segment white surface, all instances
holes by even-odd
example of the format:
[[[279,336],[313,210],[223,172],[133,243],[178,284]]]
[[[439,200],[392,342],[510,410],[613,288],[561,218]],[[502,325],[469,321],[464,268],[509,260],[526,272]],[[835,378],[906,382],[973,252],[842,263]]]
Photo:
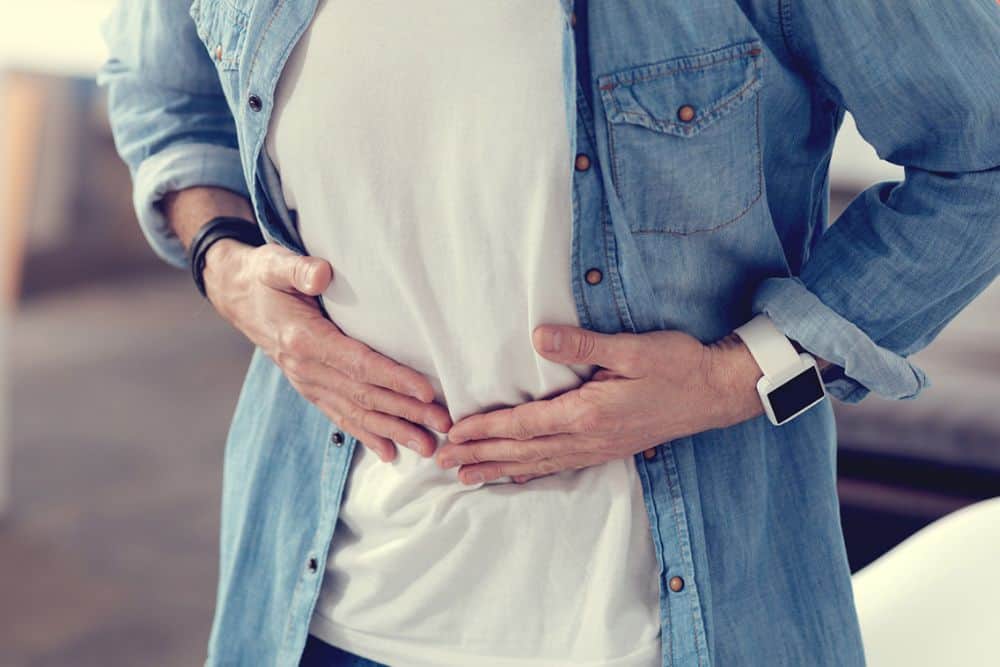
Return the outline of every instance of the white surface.
[[[283,77],[269,151],[276,159],[288,204],[298,210],[303,242],[311,254],[329,259],[336,275],[323,300],[333,320],[348,334],[428,376],[453,418],[540,398],[578,385],[592,370],[552,363],[537,355],[531,344],[531,331],[539,323],[578,324],[570,286],[571,182],[573,171],[563,93],[561,34],[566,21],[558,0],[510,0],[506,2],[341,0],[324,4]],[[357,449],[311,630],[330,643],[386,664],[416,666],[474,665],[652,667],[660,663],[657,562],[635,462],[629,457],[516,485],[506,479],[465,487],[450,470],[402,446],[390,465],[365,448]]]
[[[106,56],[106,49],[99,32],[100,22],[111,10],[115,3],[109,0],[33,0],[23,1],[7,0],[4,5],[0,22],[0,69],[19,69],[39,73],[84,76],[93,74]]]
[[[854,575],[853,586],[869,667],[937,667],[945,665],[968,667],[995,667],[1000,664],[1000,501],[1000,497],[966,507],[940,519],[915,534]]]
[[[904,175],[902,167],[879,159],[873,147],[860,135],[850,114],[846,114],[835,144],[830,169],[832,186],[847,190],[860,190],[880,181],[902,180]]]

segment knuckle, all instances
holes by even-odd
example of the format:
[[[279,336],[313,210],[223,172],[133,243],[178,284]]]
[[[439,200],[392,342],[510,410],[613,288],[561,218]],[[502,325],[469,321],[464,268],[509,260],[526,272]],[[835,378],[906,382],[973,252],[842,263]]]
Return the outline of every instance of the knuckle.
[[[644,354],[640,339],[634,336],[630,336],[629,341],[626,345],[622,346],[621,359],[622,365],[626,368],[632,369],[640,367],[643,362]]]
[[[527,440],[530,436],[530,431],[524,418],[523,413],[516,409],[514,409],[511,414],[511,429],[513,438],[519,440]]]
[[[591,358],[594,353],[597,343],[596,338],[592,333],[584,332],[577,335],[576,346],[576,352],[577,358],[584,360]]]
[[[372,395],[365,385],[359,385],[351,391],[351,400],[357,405],[367,410],[372,409]]]
[[[559,470],[559,465],[552,459],[544,459],[538,462],[538,472],[543,475],[553,474]]]
[[[587,407],[582,410],[578,416],[577,423],[580,430],[585,433],[595,433],[605,429],[605,425],[606,419],[601,410],[595,407]]]
[[[279,349],[288,355],[294,357],[304,357],[307,352],[309,344],[309,336],[308,329],[298,323],[288,325],[282,328],[279,334]]]
[[[304,365],[299,357],[285,353],[278,353],[281,358],[279,364],[289,378],[301,381],[302,379]]]
[[[621,417],[617,415],[607,415],[602,419],[601,432],[613,434],[621,434],[626,432],[628,426],[625,420]]]
[[[366,423],[368,412],[356,405],[352,404],[345,412],[345,417],[351,422],[359,426],[361,429],[368,430]]]
[[[527,460],[544,460],[546,455],[544,448],[540,445],[529,445],[524,451],[523,449],[519,458]]]
[[[351,352],[346,356],[344,372],[349,378],[357,382],[362,382],[365,377],[366,362],[365,355],[360,352]]]

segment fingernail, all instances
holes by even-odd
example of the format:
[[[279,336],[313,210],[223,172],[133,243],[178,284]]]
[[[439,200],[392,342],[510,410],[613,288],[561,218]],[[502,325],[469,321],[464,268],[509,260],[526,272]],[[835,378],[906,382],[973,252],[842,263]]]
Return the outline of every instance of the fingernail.
[[[443,468],[449,468],[454,466],[456,462],[453,458],[445,458],[440,460],[440,466]]]
[[[409,448],[414,451],[418,453],[422,453],[422,450],[417,440],[411,439],[406,443]]]
[[[560,352],[562,333],[558,330],[554,330],[543,335],[543,351],[550,352]]]
[[[468,475],[466,479],[469,484],[476,484],[484,482],[484,478],[483,473],[475,472]]]

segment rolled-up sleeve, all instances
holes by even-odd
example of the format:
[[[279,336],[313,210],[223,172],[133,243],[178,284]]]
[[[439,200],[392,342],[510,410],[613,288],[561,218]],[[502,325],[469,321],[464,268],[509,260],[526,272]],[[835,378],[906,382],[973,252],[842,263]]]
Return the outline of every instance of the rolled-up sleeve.
[[[126,0],[119,3],[101,26],[110,54],[98,72],[97,83],[107,87],[109,118],[118,152],[129,168],[133,183],[132,199],[141,229],[153,250],[166,262],[177,267],[187,266],[183,248],[161,210],[160,201],[169,192],[195,186],[216,186],[249,196],[240,156],[235,122],[220,85],[216,68],[199,40],[186,3],[154,0]]]
[[[928,345],[951,319],[994,280],[1000,268],[1000,76],[1000,6],[992,0],[940,3],[923,0],[905,3],[831,2],[824,0],[780,0],[778,4],[786,46],[820,94],[853,114],[861,133],[882,158],[905,167],[905,181],[877,183],[857,197],[819,239],[798,276],[765,279],[755,291],[753,311],[766,313],[785,334],[806,349],[836,366],[824,375],[830,393],[844,402],[857,402],[871,392],[896,400],[915,397],[929,382],[925,373],[908,361],[908,356]]]

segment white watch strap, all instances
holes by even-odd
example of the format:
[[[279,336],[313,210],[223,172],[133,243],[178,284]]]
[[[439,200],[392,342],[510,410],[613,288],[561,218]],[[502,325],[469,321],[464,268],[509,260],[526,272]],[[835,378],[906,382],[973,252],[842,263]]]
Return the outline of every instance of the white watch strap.
[[[757,315],[748,322],[738,327],[734,331],[746,345],[755,360],[765,376],[770,377],[777,377],[782,375],[790,368],[797,366],[800,362],[799,354],[789,340],[774,324],[766,314],[761,313]]]

